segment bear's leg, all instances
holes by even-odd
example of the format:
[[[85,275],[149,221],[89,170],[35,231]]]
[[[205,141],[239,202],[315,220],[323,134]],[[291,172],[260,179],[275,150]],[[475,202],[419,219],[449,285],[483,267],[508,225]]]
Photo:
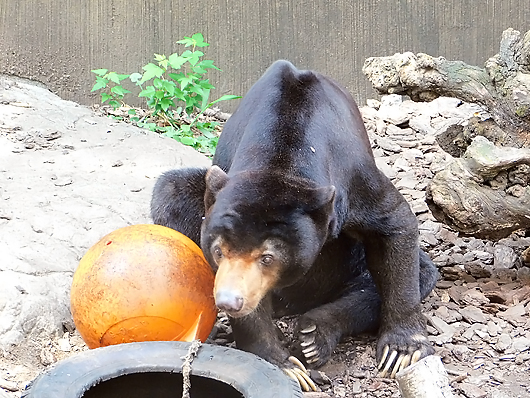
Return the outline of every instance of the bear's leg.
[[[307,312],[300,317],[297,328],[297,334],[301,351],[306,362],[312,367],[319,367],[327,362],[336,346],[343,337],[376,331],[380,324],[381,300],[371,274],[365,271],[352,281],[346,294],[334,301],[316,308]],[[420,294],[422,299],[426,298],[434,287],[438,278],[438,271],[427,254],[420,250]]]
[[[270,296],[266,296],[262,301],[255,311],[244,317],[240,318],[230,318],[234,339],[236,342],[237,348],[254,354],[278,366],[288,375],[300,384],[301,388],[305,391],[318,391],[317,387],[309,376],[307,371],[302,363],[296,358],[292,356],[282,342],[283,338],[283,334],[273,321],[272,314],[272,308]]]
[[[200,230],[205,211],[204,197],[206,187],[205,182],[206,168],[183,168],[169,171],[161,175],[154,186],[151,204],[151,216],[155,224],[162,225],[176,230],[182,233],[191,239],[198,245],[200,245]]]
[[[327,362],[336,346],[343,337],[371,331],[376,331],[379,325],[381,301],[374,283],[369,272],[365,271],[353,281],[347,293],[336,300],[311,310],[300,316],[297,327],[297,334],[302,354],[309,367],[318,368]]]

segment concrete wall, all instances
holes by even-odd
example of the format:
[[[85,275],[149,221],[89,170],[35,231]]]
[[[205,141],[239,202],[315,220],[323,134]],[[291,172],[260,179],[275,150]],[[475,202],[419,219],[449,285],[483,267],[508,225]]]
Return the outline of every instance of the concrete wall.
[[[200,31],[211,45],[205,52],[224,71],[210,76],[217,89],[212,97],[229,93],[243,95],[273,60],[281,58],[289,59],[299,67],[316,69],[333,77],[347,86],[359,102],[376,95],[360,70],[366,57],[388,55],[405,51],[421,52],[480,65],[497,52],[502,31],[510,26],[523,32],[530,30],[530,8],[521,0],[303,0],[230,0],[0,0],[0,73],[12,74],[41,81],[64,98],[87,104],[97,103],[98,97],[89,93],[94,81],[91,69],[106,68],[123,73],[132,73],[151,60],[153,53],[169,54],[182,48],[175,41]]]

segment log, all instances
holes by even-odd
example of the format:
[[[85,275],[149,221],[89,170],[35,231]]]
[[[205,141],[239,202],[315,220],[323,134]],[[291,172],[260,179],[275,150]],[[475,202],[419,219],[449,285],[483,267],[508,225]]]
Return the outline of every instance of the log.
[[[448,376],[440,357],[431,355],[426,357],[414,364],[397,373],[396,378],[400,392],[403,398],[453,398],[452,390],[449,384]]]
[[[362,70],[377,90],[383,94],[404,94],[416,101],[429,101],[441,96],[453,97],[482,105],[491,119],[478,115],[462,125],[455,125],[436,138],[441,147],[457,159],[434,176],[427,193],[427,202],[435,217],[457,231],[480,238],[495,239],[502,238],[519,229],[530,228],[530,159],[528,153],[530,146],[530,31],[523,35],[518,30],[506,29],[502,35],[499,53],[488,60],[483,68],[468,65],[461,61],[449,61],[442,57],[436,58],[426,54],[406,52],[388,57],[373,57],[366,60]]]
[[[463,234],[485,239],[500,239],[519,229],[530,228],[530,149],[496,146],[484,137],[476,136],[462,158],[456,159],[433,177],[432,181],[427,189],[426,200],[434,216],[447,225]]]
[[[407,52],[388,57],[372,57],[367,59],[362,70],[377,91],[382,94],[404,94],[416,101],[429,101],[441,96],[455,97],[468,102],[473,102],[483,105],[488,111],[497,125],[504,131],[505,136],[503,140],[507,145],[518,147],[530,147],[530,31],[523,35],[512,28],[503,32],[499,53],[488,60],[483,68],[468,65],[461,61],[449,61],[442,57],[434,57],[421,53],[415,54]]]

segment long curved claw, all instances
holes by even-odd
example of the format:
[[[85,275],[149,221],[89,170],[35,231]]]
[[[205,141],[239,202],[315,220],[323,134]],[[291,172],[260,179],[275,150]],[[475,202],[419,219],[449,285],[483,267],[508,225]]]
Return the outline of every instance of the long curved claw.
[[[413,364],[419,361],[421,357],[421,351],[417,350],[413,353],[411,360],[411,364]]]
[[[402,359],[400,366],[398,370],[398,372],[404,369],[410,365],[411,360],[411,356],[412,355],[408,354]]]
[[[401,354],[396,361],[393,368],[391,373],[390,378],[394,378],[400,367],[405,356],[404,354]]]
[[[300,330],[300,333],[307,334],[315,331],[316,329],[316,325],[310,325],[310,326],[304,329]]]
[[[393,363],[398,354],[398,352],[393,350],[387,360],[385,365],[381,372],[380,377],[385,377],[390,367]]]
[[[315,343],[315,336],[313,333],[317,328],[317,326],[313,324],[301,330],[300,340],[301,340],[300,345],[302,349],[303,354],[307,363],[310,364],[320,361],[319,349]]]
[[[381,370],[386,360],[386,358],[389,352],[389,347],[387,344],[384,348],[384,350],[379,364],[378,365],[378,370]]]
[[[285,373],[299,384],[302,390],[306,392],[311,391],[310,388],[305,379],[299,372],[299,369],[289,369],[285,368],[283,369]]]
[[[421,357],[421,350],[416,350],[412,356],[408,354],[406,355],[402,354],[396,359],[398,352],[394,350],[388,355],[390,350],[388,346],[385,347],[382,358],[378,367],[380,371],[379,377],[386,377],[391,367],[392,367],[389,377],[393,379],[398,372],[415,363],[418,362]]]
[[[290,377],[298,383],[303,391],[307,392],[312,391],[321,391],[318,387],[310,377],[307,370],[301,361],[292,355],[288,360],[295,365],[295,368],[284,368],[283,371]]]

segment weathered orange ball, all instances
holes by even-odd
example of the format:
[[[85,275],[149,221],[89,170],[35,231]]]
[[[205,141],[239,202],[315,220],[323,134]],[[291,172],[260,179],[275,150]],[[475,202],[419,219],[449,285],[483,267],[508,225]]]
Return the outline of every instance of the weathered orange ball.
[[[87,251],[74,274],[71,292],[71,309],[75,325],[89,348],[139,341],[191,341],[198,338],[203,341],[207,338],[215,322],[217,313],[213,296],[214,275],[198,246],[183,234],[162,226],[142,224],[130,226],[116,230],[107,235]]]

